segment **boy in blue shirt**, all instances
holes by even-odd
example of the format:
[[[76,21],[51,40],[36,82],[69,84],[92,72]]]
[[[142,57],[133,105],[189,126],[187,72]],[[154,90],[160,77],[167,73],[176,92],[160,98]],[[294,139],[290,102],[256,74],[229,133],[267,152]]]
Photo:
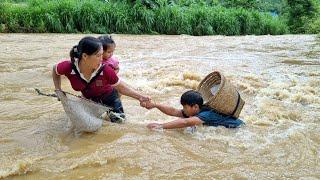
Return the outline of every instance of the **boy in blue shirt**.
[[[235,128],[243,124],[244,124],[242,120],[233,118],[234,117],[224,115],[217,112],[210,108],[203,105],[203,99],[200,93],[194,90],[190,90],[184,93],[183,93],[181,97],[180,102],[184,109],[181,110],[168,106],[149,101],[141,103],[141,107],[142,106],[148,109],[156,108],[165,114],[172,116],[179,117],[178,119],[165,123],[150,123],[146,126],[150,129],[156,128],[171,129],[189,127],[201,124],[211,126],[223,126],[227,128]]]

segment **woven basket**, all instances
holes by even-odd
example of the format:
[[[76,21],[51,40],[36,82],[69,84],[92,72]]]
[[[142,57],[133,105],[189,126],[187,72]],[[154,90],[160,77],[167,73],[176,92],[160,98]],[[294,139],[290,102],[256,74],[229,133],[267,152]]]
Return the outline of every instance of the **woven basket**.
[[[231,116],[235,118],[238,118],[241,111],[243,107],[245,102],[241,97],[239,93],[233,85],[228,81],[226,79],[220,72],[216,71],[207,75],[200,83],[197,89],[201,94],[202,95],[204,100],[204,104],[212,108],[218,112],[227,115]],[[217,90],[214,94],[211,91],[212,87],[215,86],[216,84]]]

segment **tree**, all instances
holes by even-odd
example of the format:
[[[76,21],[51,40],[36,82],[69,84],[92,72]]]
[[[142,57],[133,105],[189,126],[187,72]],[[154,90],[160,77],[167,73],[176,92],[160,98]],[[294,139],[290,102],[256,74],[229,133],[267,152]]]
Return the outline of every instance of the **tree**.
[[[241,8],[249,9],[253,8],[253,9],[257,8],[257,0],[221,0],[221,4],[226,7],[233,7],[238,8],[243,7]]]
[[[306,27],[307,23],[309,23],[310,19],[314,19],[314,18],[319,12],[317,5],[315,0],[286,0],[286,2],[288,6],[288,22],[291,32],[296,33],[304,33],[307,31],[305,27]]]

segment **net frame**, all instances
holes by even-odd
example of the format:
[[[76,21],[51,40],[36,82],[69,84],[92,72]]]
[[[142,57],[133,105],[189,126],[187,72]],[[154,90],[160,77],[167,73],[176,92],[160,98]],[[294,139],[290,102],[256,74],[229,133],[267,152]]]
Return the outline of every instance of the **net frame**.
[[[76,132],[94,132],[101,128],[103,123],[104,118],[108,118],[108,116],[107,116],[103,118],[102,116],[105,112],[109,112],[113,109],[112,108],[104,105],[85,98],[77,96],[73,94],[67,92],[61,91],[56,91],[57,96],[61,102],[66,113],[72,124],[73,128]]]

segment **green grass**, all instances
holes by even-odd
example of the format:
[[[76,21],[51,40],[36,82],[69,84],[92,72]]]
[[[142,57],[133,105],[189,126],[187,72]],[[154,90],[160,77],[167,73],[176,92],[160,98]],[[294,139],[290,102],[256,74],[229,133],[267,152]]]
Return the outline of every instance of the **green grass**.
[[[46,32],[59,33],[115,33],[138,34],[179,34],[202,35],[239,35],[254,34],[258,35],[267,34],[283,34],[288,33],[288,28],[282,17],[272,17],[271,15],[254,10],[249,10],[241,8],[228,8],[217,5],[209,5],[201,3],[197,4],[191,4],[187,6],[173,3],[170,4],[163,0],[159,0],[153,8],[148,8],[140,0],[133,4],[125,1],[109,2],[94,0],[61,0],[57,1],[35,0],[30,0],[25,3],[0,3],[0,32],[33,32],[42,33]]]

